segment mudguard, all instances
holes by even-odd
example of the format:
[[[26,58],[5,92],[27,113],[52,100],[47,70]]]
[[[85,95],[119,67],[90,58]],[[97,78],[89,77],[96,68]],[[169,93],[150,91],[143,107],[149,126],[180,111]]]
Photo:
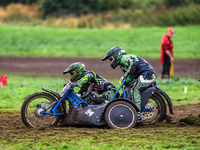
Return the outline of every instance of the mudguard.
[[[172,115],[173,113],[174,115],[172,102],[169,96],[162,90],[157,87],[156,88],[156,92],[157,92],[162,96],[164,97],[167,102],[167,103],[169,107],[169,111]]]
[[[131,100],[122,98],[117,98],[113,100],[109,102],[108,102],[105,108],[106,111],[106,109],[109,105],[110,104],[116,101],[125,101],[129,103],[135,107],[137,111],[140,111],[138,107],[137,108],[136,104],[134,104]]]
[[[149,98],[156,90],[156,88],[152,86],[153,87],[150,87],[141,92],[141,101],[142,99],[141,104],[141,108],[143,109],[148,102]]]
[[[153,86],[148,86],[150,87],[146,87],[143,89],[141,89],[141,101],[142,99],[141,104],[141,108],[144,108],[145,106],[148,102],[149,98],[156,90],[157,89]],[[127,97],[127,99],[131,100],[131,95],[130,91],[131,93],[131,88],[129,87],[125,89]],[[122,96],[123,98],[123,95]]]
[[[54,91],[50,90],[51,89],[42,88],[43,90],[51,94],[59,100],[60,99],[60,95]]]

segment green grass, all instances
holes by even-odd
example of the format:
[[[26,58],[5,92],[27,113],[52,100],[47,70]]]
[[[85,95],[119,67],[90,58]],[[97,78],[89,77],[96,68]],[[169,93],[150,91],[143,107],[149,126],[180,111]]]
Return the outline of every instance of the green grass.
[[[142,149],[149,150],[147,149],[156,150],[166,150],[164,149],[177,150],[183,149],[192,150],[196,150],[200,148],[199,141],[198,128],[192,127],[191,126],[185,127],[180,127],[166,126],[160,127],[155,125],[153,126],[149,126],[137,127],[132,129],[122,130],[114,130],[94,128],[75,128],[71,127],[57,128],[52,128],[40,130],[41,129],[18,129],[15,134],[9,133],[9,129],[5,130],[8,132],[8,137],[3,140],[0,144],[0,148],[4,149],[15,150],[25,150],[29,149],[38,150],[97,150],[125,150]]]
[[[0,109],[19,109],[26,98],[27,97],[33,93],[44,91],[40,88],[44,87],[52,90],[60,92],[62,89],[65,82],[63,78],[38,77],[24,76],[9,74],[8,75],[8,86],[4,87],[0,87]],[[199,101],[200,99],[198,91],[200,91],[200,82],[197,80],[189,78],[173,78],[175,79],[170,79],[170,81],[165,81],[158,79],[157,78],[158,86],[158,87],[165,91],[171,98],[174,105],[184,104],[187,103],[191,103]],[[119,83],[115,80],[116,81],[110,81],[117,87],[119,87]],[[184,93],[184,87],[187,86],[187,93]]]
[[[37,26],[33,27],[29,27],[10,25],[0,25],[0,55],[15,56],[42,56],[47,57],[51,56],[66,57],[100,57],[104,56],[111,47],[119,45],[125,49],[127,53],[132,53],[142,57],[151,58],[158,58],[160,54],[160,41],[161,37],[165,34],[167,27],[147,27],[127,29],[115,29],[111,30],[99,29],[72,29],[52,28],[48,28]],[[173,38],[174,44],[174,52],[175,58],[200,58],[200,25],[195,26],[177,26],[173,27],[176,32]]]

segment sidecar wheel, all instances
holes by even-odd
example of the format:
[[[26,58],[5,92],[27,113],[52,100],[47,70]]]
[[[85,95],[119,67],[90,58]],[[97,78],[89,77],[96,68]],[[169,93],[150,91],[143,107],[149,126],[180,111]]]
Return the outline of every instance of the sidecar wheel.
[[[113,129],[124,129],[131,128],[135,126],[137,122],[137,112],[135,108],[129,103],[125,101],[117,101],[110,104],[109,105],[106,109],[105,111],[104,118],[108,126],[109,127]]]

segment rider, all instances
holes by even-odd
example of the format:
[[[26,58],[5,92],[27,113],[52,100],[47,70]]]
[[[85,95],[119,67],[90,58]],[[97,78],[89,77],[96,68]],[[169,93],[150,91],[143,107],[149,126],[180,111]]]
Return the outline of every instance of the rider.
[[[81,96],[86,95],[84,94],[88,92],[87,91],[90,85],[93,84],[92,91],[94,91],[98,96],[95,100],[96,103],[99,104],[105,103],[105,100],[109,100],[108,101],[112,98],[114,94],[117,90],[115,86],[106,80],[102,77],[97,74],[93,71],[88,71],[85,69],[85,65],[81,62],[75,62],[77,63],[73,63],[62,73],[64,74],[69,73],[71,74],[71,78],[70,81],[72,82],[76,82],[76,84],[80,87],[81,87],[80,91],[77,93],[82,95]]]
[[[155,71],[154,70],[152,66],[145,60],[135,55],[131,54],[126,55],[126,53],[124,49],[119,46],[118,46],[111,48],[107,53],[102,59],[102,61],[104,61],[108,59],[111,61],[111,67],[114,69],[119,65],[122,70],[124,73],[125,74],[121,77],[120,82],[122,83],[124,79],[126,79],[125,84],[125,88],[127,88],[131,89],[131,94],[128,94],[127,97],[133,101],[139,109],[141,112],[141,97],[140,93],[141,89],[142,89],[150,85],[155,81],[156,77]]]

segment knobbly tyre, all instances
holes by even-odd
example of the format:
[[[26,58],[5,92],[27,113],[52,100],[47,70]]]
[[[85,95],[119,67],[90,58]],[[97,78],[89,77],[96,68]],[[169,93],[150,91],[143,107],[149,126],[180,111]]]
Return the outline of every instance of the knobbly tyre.
[[[166,118],[166,107],[168,103],[170,113],[173,114],[173,110],[172,103],[169,97],[165,92],[160,89],[156,87],[156,82],[152,85],[146,88],[141,92],[142,104],[141,120],[138,120],[138,113],[139,109],[137,107],[132,101],[127,98],[129,94],[129,89],[123,89],[124,80],[113,97],[108,103],[99,105],[92,104],[92,99],[97,96],[92,92],[91,88],[88,88],[87,96],[81,97],[72,90],[75,84],[70,82],[66,82],[65,86],[59,94],[49,89],[41,88],[46,92],[38,92],[31,95],[25,100],[22,106],[21,111],[21,116],[24,124],[28,127],[43,127],[56,126],[60,120],[64,119],[66,124],[75,125],[93,125],[97,126],[106,125],[111,128],[116,128],[123,129],[130,128],[134,127],[137,123],[141,122],[144,124],[151,124],[158,121],[161,122]],[[122,92],[120,98],[114,98],[122,87]]]

